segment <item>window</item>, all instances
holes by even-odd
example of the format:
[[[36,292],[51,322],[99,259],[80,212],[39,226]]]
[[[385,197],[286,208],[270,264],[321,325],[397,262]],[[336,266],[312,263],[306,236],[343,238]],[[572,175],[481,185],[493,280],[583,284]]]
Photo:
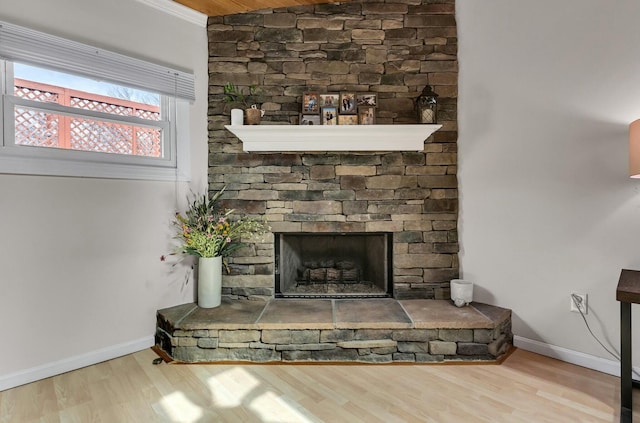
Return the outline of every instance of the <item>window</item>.
[[[167,180],[188,179],[188,100],[193,100],[193,75],[9,24],[0,21],[0,79],[2,90],[0,129],[0,173],[11,173]]]
[[[164,158],[167,150],[163,145],[163,134],[169,127],[167,120],[161,118],[168,113],[160,107],[161,95],[129,88],[122,85],[106,83],[31,66],[13,63],[13,79],[9,78],[7,104],[13,109],[14,123],[8,122],[8,134],[13,128],[13,137],[7,137],[17,146],[44,147],[145,157]]]

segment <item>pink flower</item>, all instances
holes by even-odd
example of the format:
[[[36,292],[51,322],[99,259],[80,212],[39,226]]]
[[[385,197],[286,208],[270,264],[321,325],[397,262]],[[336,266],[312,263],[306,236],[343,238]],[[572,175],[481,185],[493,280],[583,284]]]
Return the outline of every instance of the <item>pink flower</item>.
[[[227,237],[226,240],[227,243],[231,243],[231,241],[232,241],[230,237]]]
[[[225,223],[226,219],[225,217],[220,217],[218,221],[218,223]]]

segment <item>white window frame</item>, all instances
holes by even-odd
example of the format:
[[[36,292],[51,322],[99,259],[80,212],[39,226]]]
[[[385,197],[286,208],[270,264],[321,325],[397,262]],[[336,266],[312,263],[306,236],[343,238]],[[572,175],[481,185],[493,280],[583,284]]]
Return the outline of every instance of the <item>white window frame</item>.
[[[162,119],[149,125],[149,121],[135,117],[118,116],[106,113],[23,99],[14,95],[13,62],[10,51],[2,56],[2,33],[0,27],[0,92],[2,96],[0,103],[0,174],[17,174],[150,180],[173,181],[190,181],[189,130],[189,100],[193,99],[193,76],[191,75],[191,94],[188,85],[180,87],[180,96],[176,82],[175,96],[171,94],[166,80],[159,82],[164,83],[164,89],[154,89],[154,81],[135,81],[127,85],[127,67],[134,68],[134,77],[139,74],[139,69],[145,69],[147,63],[115,53],[89,47],[91,52],[96,51],[98,64],[104,66],[113,56],[115,68],[124,63],[124,76],[118,79],[111,77],[110,81],[118,84],[160,93]],[[163,155],[159,158],[22,145],[15,145],[15,105],[50,113],[93,118],[103,121],[132,124],[136,126],[149,126],[161,130]],[[82,53],[88,46],[26,29],[26,34],[44,37],[46,41],[64,43],[64,48],[75,54],[74,46]],[[179,72],[149,63],[150,71],[159,71],[160,79]],[[32,59],[28,64],[41,67],[49,67],[55,58],[43,59],[43,63]],[[96,79],[105,77],[95,65],[84,67],[97,70]],[[69,73],[78,73],[59,65],[56,70]],[[60,62],[74,65],[73,58],[66,57]],[[14,25],[0,22],[0,25],[23,29]],[[81,76],[93,76],[91,72],[81,72]],[[104,71],[112,73],[112,67]]]

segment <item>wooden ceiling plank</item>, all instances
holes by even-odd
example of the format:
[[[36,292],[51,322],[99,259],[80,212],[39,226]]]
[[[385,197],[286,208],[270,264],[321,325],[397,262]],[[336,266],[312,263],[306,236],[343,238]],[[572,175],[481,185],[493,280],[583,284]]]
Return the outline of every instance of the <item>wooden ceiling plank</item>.
[[[210,16],[221,16],[247,12],[256,10],[272,8],[290,7],[314,4],[334,3],[340,0],[173,0],[176,2],[190,8]]]

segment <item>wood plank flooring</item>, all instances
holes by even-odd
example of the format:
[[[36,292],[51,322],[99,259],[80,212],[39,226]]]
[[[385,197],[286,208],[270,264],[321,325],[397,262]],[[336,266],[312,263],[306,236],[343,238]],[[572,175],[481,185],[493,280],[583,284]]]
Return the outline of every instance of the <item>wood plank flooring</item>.
[[[171,422],[431,422],[615,422],[619,420],[619,378],[517,349],[502,365],[237,365],[203,365],[151,364],[156,355],[151,349],[12,389],[0,392],[0,423],[55,422],[74,423]],[[636,408],[640,410],[640,390],[633,394]],[[640,411],[634,417],[640,420]]]

